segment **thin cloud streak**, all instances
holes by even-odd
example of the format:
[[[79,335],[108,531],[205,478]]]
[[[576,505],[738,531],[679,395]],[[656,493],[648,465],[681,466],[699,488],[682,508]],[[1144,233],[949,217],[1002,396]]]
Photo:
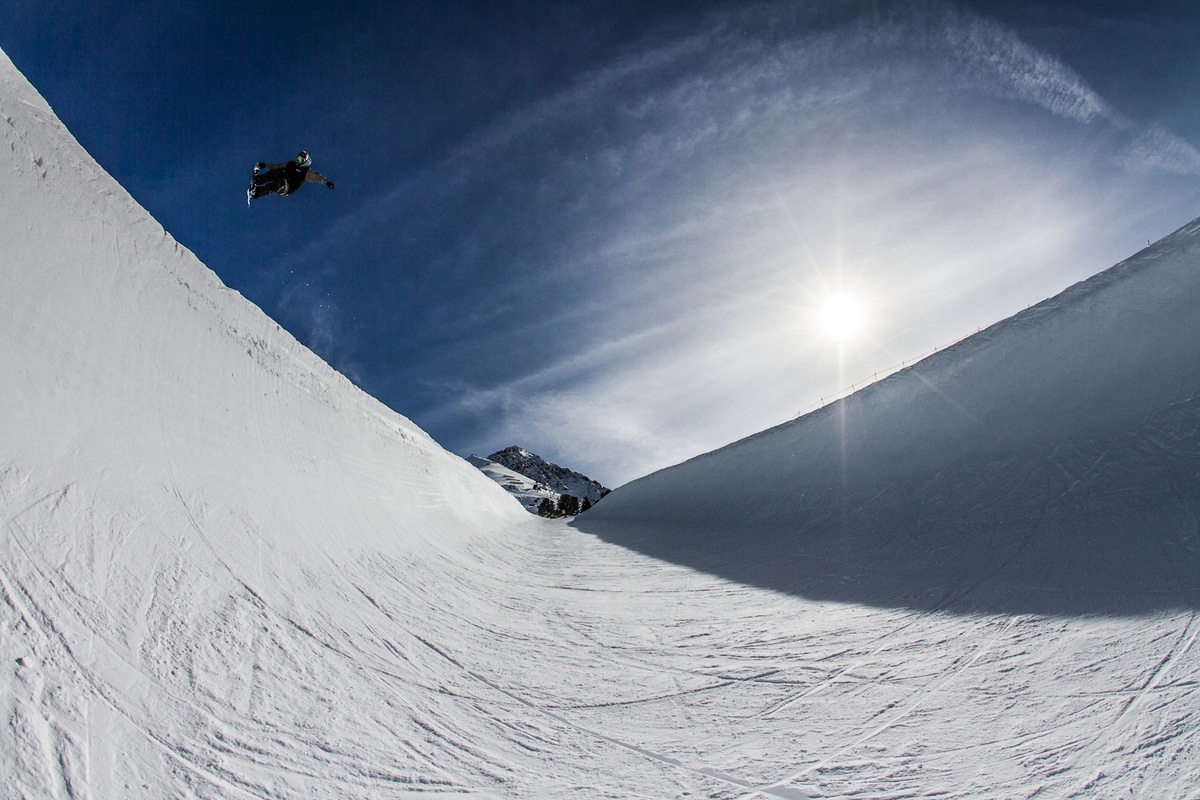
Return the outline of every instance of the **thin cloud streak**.
[[[995,22],[968,13],[948,12],[946,38],[953,53],[976,74],[992,84],[1001,95],[1037,105],[1056,115],[1084,123],[1101,118],[1120,125],[1127,124],[1081,77],[1053,56],[1036,50],[1024,42],[1014,33]]]
[[[1180,175],[1200,175],[1200,150],[1163,127],[1157,126],[1150,126],[1139,131],[1133,138],[1129,145],[1116,155],[1115,160],[1118,165],[1131,170],[1145,172],[1162,172]]]

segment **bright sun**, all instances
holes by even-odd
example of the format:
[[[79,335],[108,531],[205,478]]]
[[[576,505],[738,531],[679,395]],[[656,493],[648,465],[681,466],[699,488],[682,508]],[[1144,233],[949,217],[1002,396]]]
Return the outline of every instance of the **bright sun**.
[[[855,296],[842,292],[828,296],[821,305],[818,312],[818,323],[821,329],[827,336],[842,341],[852,338],[862,331],[866,322],[866,313],[862,302]]]

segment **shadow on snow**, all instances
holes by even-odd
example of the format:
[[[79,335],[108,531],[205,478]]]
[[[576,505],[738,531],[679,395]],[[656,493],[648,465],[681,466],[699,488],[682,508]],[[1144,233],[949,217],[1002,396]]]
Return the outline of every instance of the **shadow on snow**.
[[[824,481],[814,477],[740,493],[735,486],[725,498],[702,497],[703,491],[672,497],[670,481],[661,497],[641,496],[607,514],[604,508],[621,490],[573,523],[579,530],[651,556],[741,583],[819,600],[933,611],[1053,615],[1133,615],[1200,606],[1200,398],[1172,404],[1133,430],[1063,441],[1021,453],[1010,453],[854,486],[854,475]]]

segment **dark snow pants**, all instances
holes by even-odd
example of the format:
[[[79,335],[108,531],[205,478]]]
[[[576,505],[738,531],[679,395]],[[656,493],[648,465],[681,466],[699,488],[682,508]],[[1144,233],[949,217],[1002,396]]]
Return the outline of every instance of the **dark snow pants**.
[[[263,178],[269,174],[265,173],[255,176],[252,198],[256,199],[273,193],[278,194],[285,195],[290,193],[286,178],[282,173],[277,176]]]

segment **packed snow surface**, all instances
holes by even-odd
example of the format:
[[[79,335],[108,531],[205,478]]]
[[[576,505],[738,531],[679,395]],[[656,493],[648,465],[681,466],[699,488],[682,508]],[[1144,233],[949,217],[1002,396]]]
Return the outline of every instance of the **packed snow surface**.
[[[577,522],[601,535],[530,516],[489,478],[340,377],[181,248],[84,152],[8,60],[0,53],[0,711],[0,785],[6,798],[419,798],[1191,797],[1200,783],[1200,666],[1195,573],[1196,426],[1189,401],[1196,379],[1197,231],[1185,230],[1107,278],[1104,291],[1081,290],[835,408],[617,491]]]

